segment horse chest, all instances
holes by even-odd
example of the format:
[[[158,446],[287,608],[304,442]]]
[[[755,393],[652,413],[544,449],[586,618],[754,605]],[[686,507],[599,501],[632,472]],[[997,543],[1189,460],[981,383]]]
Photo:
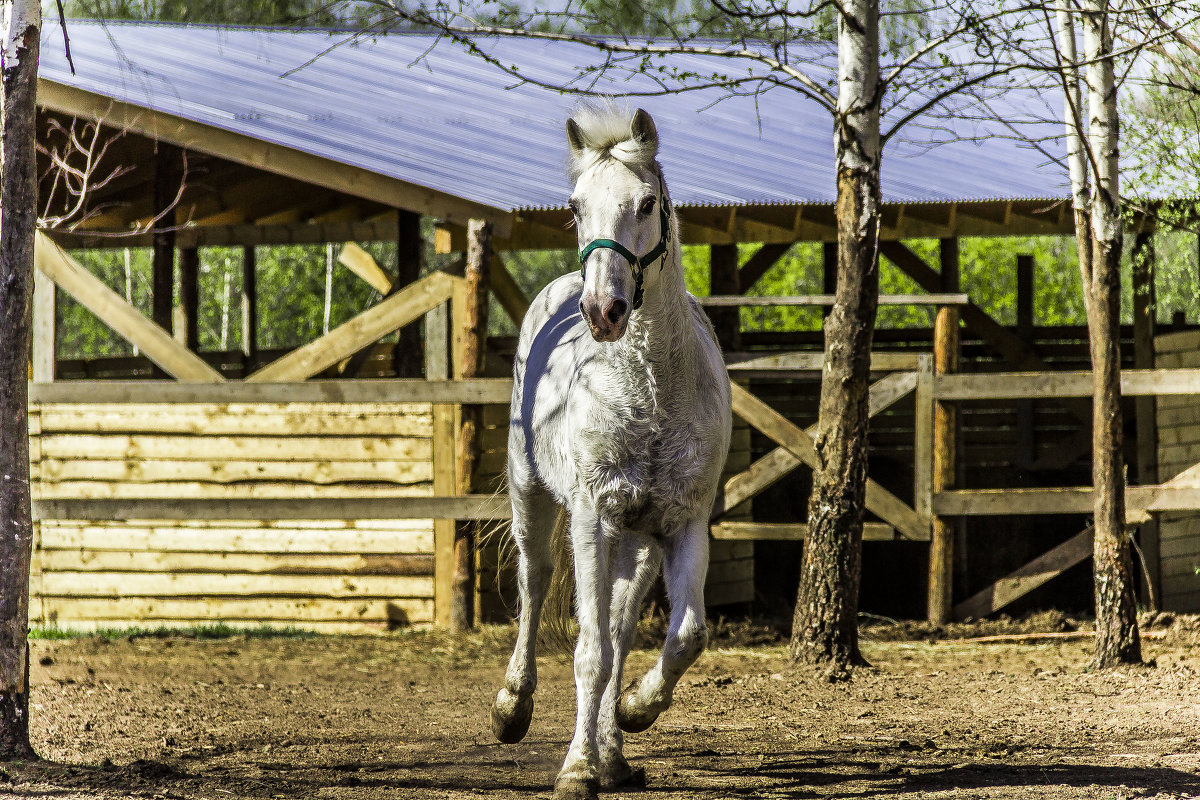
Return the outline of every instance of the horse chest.
[[[696,419],[681,425],[679,416],[666,420],[648,415],[643,418],[625,418],[619,436],[612,436],[613,427],[588,430],[579,439],[584,446],[580,461],[580,475],[592,491],[599,514],[620,527],[657,535],[680,527],[696,514],[711,491],[711,454],[704,452],[704,438],[696,428]],[[589,448],[587,444],[604,442],[606,446]]]

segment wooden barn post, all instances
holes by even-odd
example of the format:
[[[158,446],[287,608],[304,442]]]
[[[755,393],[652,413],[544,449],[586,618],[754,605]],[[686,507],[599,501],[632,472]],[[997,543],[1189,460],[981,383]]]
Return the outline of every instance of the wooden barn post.
[[[419,214],[398,208],[396,279],[392,290],[397,290],[420,280],[423,258],[423,241],[421,235],[421,218]],[[415,323],[399,329],[396,347],[393,353],[393,368],[398,378],[421,378],[423,373],[423,361],[422,328]]]
[[[199,282],[200,262],[199,249],[195,247],[180,248],[179,255],[180,279],[180,302],[182,309],[182,318],[185,329],[182,336],[176,331],[176,338],[183,342],[188,349],[194,352],[199,352]]]
[[[736,244],[711,244],[710,249],[710,295],[738,295],[742,293],[739,276],[738,251]],[[713,323],[719,344],[724,352],[740,351],[740,307],[706,309]]]
[[[41,18],[40,5],[34,0],[11,0],[4,16],[2,69],[3,77],[3,101],[0,107],[0,297],[0,519],[0,761],[37,758],[29,739],[28,652],[29,580],[33,535],[31,510],[28,408],[28,338],[31,322],[37,195],[35,157],[36,95]]]
[[[243,246],[243,258],[242,315],[243,351],[245,358],[243,375],[248,375],[258,368],[258,319],[256,249],[253,245]]]
[[[952,611],[955,523],[953,519],[936,516],[932,519],[930,550],[927,612],[928,620],[935,625],[949,621]],[[953,403],[938,401],[934,407],[933,436],[933,493],[951,489],[955,486],[956,464],[957,413]],[[935,321],[933,349],[935,376],[957,372],[959,364],[959,307],[940,306]],[[959,288],[959,249],[957,237],[940,241],[942,288],[943,292],[957,292]]]
[[[456,365],[459,378],[468,379],[483,376],[485,366],[488,317],[488,289],[492,243],[492,224],[484,220],[472,219],[468,224],[466,263],[461,300],[455,301],[454,325],[459,354]],[[455,538],[455,552],[451,609],[451,632],[460,632],[473,627],[475,604],[475,534],[478,524],[469,520],[458,523]],[[482,428],[482,405],[465,403],[462,407],[458,444],[458,494],[469,494],[480,452]]]

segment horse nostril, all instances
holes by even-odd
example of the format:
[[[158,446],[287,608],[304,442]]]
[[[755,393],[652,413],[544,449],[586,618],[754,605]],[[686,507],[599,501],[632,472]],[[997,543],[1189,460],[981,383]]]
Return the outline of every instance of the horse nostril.
[[[606,311],[605,315],[608,321],[615,325],[624,317],[627,309],[627,304],[622,299],[614,299],[609,305]]]

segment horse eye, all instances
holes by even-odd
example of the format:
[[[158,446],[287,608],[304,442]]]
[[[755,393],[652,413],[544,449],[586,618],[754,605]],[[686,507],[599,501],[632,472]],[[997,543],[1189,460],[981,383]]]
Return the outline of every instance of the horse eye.
[[[579,215],[579,205],[575,200],[571,200],[568,205],[571,212],[577,218]]]
[[[643,216],[648,215],[653,211],[655,204],[655,198],[649,197],[644,199],[638,209],[638,213]]]

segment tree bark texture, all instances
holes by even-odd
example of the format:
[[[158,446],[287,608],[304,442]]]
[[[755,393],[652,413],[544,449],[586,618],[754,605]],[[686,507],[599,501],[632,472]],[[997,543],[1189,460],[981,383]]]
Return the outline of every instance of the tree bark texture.
[[[31,514],[27,388],[37,200],[35,158],[35,101],[40,29],[40,6],[32,0],[15,0],[6,8],[2,67],[4,96],[0,124],[0,313],[0,761],[35,758],[29,739],[28,666],[28,594],[33,535]]]
[[[1096,617],[1096,636],[1092,667],[1097,669],[1141,661],[1140,642],[1137,625],[1131,550],[1125,519],[1125,485],[1120,380],[1119,327],[1122,226],[1118,174],[1118,122],[1111,32],[1106,0],[1084,0],[1082,18],[1085,50],[1089,121],[1088,139],[1096,174],[1091,213],[1092,245],[1090,281],[1085,274],[1085,291],[1088,295],[1089,338],[1094,382],[1093,425],[1094,545],[1093,550]]]
[[[465,269],[466,291],[462,324],[463,343],[459,377],[466,379],[483,376],[486,358],[486,338],[488,322],[488,299],[492,237],[492,224],[481,220],[470,220],[468,224],[468,246]],[[460,632],[470,629],[474,624],[476,522],[459,522],[455,538],[455,563],[451,612],[451,632]],[[482,428],[482,405],[462,405],[459,439],[459,494],[470,493],[480,453]]]
[[[867,470],[868,397],[870,355],[878,297],[878,239],[881,196],[878,77],[878,0],[852,0],[842,4],[838,25],[839,88],[835,126],[837,178],[838,261],[835,303],[825,323],[825,346],[816,448],[818,459],[808,513],[809,532],[805,544],[790,649],[792,661],[829,668],[831,676],[844,675],[851,666],[865,663],[858,648],[857,610],[861,565],[861,539]]]

